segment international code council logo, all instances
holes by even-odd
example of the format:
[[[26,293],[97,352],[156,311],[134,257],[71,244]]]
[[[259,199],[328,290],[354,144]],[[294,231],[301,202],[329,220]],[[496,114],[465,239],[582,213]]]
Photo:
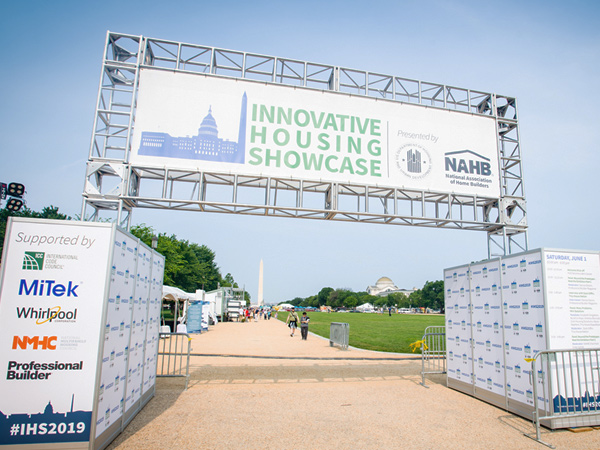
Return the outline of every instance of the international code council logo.
[[[418,179],[426,177],[429,173],[431,169],[431,157],[427,150],[422,145],[412,143],[410,144],[405,144],[396,151],[396,164],[402,173],[412,179]]]
[[[23,263],[22,268],[24,270],[42,270],[44,262],[45,254],[44,252],[32,252],[26,251],[24,255]]]

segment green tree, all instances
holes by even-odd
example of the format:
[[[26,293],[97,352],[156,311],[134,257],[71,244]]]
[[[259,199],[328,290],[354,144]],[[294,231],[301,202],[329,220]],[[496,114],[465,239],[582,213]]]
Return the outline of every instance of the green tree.
[[[319,306],[328,305],[330,300],[330,296],[334,289],[330,287],[325,287],[321,289],[321,291],[317,294],[318,302]]]
[[[299,297],[294,298],[294,299],[287,302],[288,303],[294,306],[303,306],[302,304],[304,301],[305,300]]]
[[[319,306],[318,296],[314,295],[306,298],[307,306],[313,307],[315,308],[319,308],[320,304]]]
[[[432,282],[427,281],[421,290],[423,299],[424,305],[432,309],[439,310],[443,313],[445,308],[444,293],[444,285],[443,281],[440,280]]]
[[[353,295],[349,295],[345,300],[345,306],[352,309],[356,308],[356,307],[358,304],[358,298],[356,294],[354,293],[351,294]]]
[[[386,306],[387,302],[387,298],[385,297],[377,297],[373,304],[375,307],[380,308]]]
[[[369,303],[374,305],[378,298],[378,297],[370,295],[365,292],[362,292],[357,294],[358,301],[357,304],[359,306],[363,304]]]
[[[238,288],[238,284],[235,281],[231,273],[227,273],[223,279],[221,283],[221,286],[227,287],[231,287]]]
[[[410,305],[413,307],[424,307],[425,305],[424,306],[423,298],[421,290],[417,290],[410,293],[409,298]]]
[[[388,295],[388,306],[396,306],[399,308],[408,308],[410,305],[409,298],[406,294],[402,293],[393,293]]]
[[[223,280],[216,263],[214,252],[204,245],[200,245],[183,240],[178,240],[175,235],[158,234],[157,251],[165,256],[165,267],[164,284],[177,287],[187,292],[195,292],[198,288],[208,291],[216,289]],[[139,225],[131,228],[131,233],[149,246],[152,242],[152,237],[156,235],[154,229],[146,225]]]
[[[328,305],[332,307],[339,307],[354,308],[357,304],[358,300],[356,295],[351,289],[343,288],[341,289],[336,289],[331,292],[329,296],[329,301]]]

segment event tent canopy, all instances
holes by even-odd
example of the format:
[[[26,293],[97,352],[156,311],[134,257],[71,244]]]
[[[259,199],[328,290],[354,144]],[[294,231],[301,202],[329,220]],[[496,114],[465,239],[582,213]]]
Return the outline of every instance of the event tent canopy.
[[[163,286],[163,293],[162,298],[168,300],[186,300],[193,299],[195,295],[186,293],[179,288],[170,286]]]

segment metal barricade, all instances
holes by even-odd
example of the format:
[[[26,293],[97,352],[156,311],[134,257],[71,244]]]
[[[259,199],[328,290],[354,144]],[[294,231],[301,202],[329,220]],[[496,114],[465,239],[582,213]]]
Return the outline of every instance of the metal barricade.
[[[159,333],[159,348],[158,355],[159,359],[157,363],[157,377],[185,377],[185,391],[188,387],[189,376],[189,367],[191,347],[191,339],[188,333]]]
[[[425,383],[425,374],[446,374],[446,345],[445,326],[428,326],[425,330],[421,343],[422,361],[422,372],[421,370],[422,380],[421,385],[428,388]]]
[[[340,345],[342,350],[348,350],[349,344],[349,323],[340,323],[332,322],[330,325],[330,335],[329,342],[331,347],[335,344]]]
[[[585,349],[547,350],[538,352],[531,362],[530,382],[533,387],[533,394],[534,406],[533,419],[536,430],[535,436],[528,434],[525,435],[553,449],[555,447],[550,444],[540,440],[540,424],[542,420],[561,421],[557,427],[581,426],[586,424],[585,419],[591,416],[600,416],[600,348]],[[543,391],[538,393],[538,379]],[[543,404],[540,406],[540,398]]]

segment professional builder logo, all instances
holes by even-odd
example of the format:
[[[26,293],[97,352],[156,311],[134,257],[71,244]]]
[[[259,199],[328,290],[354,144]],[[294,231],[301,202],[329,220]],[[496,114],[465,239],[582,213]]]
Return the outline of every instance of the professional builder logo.
[[[395,157],[397,166],[403,174],[412,179],[421,179],[426,177],[431,172],[431,158],[429,153],[426,148],[418,144],[410,143],[412,144],[406,144],[397,149]]]
[[[34,270],[38,271],[43,269],[44,264],[45,252],[37,252],[25,251],[24,255],[22,267],[23,270]]]
[[[30,361],[25,363],[21,363],[16,361],[9,361],[6,380],[46,380],[51,376],[53,372],[60,371],[81,371],[83,368],[83,361],[75,362],[61,362],[57,361],[51,362],[42,362]]]

